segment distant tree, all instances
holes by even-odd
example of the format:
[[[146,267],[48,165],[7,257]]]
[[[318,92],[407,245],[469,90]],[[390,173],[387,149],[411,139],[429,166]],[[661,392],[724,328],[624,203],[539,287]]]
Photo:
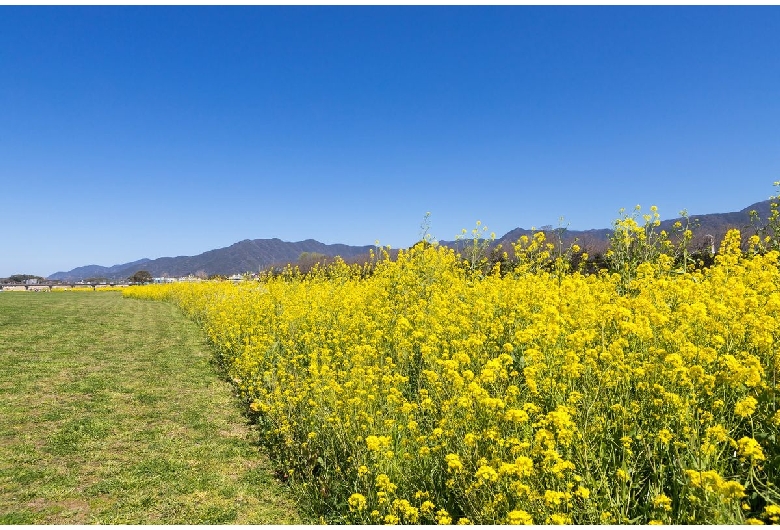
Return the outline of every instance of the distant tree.
[[[46,280],[40,276],[25,274],[14,274],[16,275],[11,275],[8,279],[10,283],[22,283],[28,280],[32,279],[36,279],[40,281]]]
[[[208,277],[207,272],[206,274],[205,270],[202,269],[195,272],[194,276],[200,279],[207,279]]]
[[[303,272],[308,272],[314,265],[318,263],[323,264],[327,262],[327,257],[325,254],[314,252],[302,252],[299,256],[297,262],[299,269]]]
[[[147,283],[152,281],[153,279],[152,275],[148,271],[144,270],[138,271],[128,278],[129,281],[135,283]]]
[[[433,245],[430,241],[426,240],[420,240],[410,247],[408,248],[412,249],[416,248],[417,249],[426,249],[433,246]]]

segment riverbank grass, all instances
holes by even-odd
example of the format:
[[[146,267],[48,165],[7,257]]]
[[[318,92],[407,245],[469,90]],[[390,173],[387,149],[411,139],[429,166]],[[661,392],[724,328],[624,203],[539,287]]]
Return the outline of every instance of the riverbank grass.
[[[274,480],[269,463],[258,451],[257,435],[244,416],[229,384],[220,378],[202,332],[172,305],[123,298],[118,292],[10,293],[0,293],[0,523],[35,524],[284,524],[303,523],[288,492]]]

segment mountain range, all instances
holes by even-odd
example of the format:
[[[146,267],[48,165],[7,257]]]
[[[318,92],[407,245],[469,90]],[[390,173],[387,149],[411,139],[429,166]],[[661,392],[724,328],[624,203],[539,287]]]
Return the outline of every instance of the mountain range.
[[[48,276],[49,280],[78,281],[90,278],[105,278],[111,280],[123,280],[140,270],[145,270],[151,273],[153,277],[180,277],[201,272],[207,275],[216,274],[226,276],[248,272],[256,272],[269,266],[277,264],[295,263],[302,253],[313,253],[348,258],[368,253],[373,246],[353,246],[341,244],[325,244],[312,239],[296,242],[285,242],[277,238],[265,239],[243,240],[227,247],[211,250],[195,256],[162,257],[155,259],[143,259],[133,262],[106,267],[95,265],[82,266],[66,272],[58,272]]]
[[[108,267],[96,265],[81,266],[69,271],[53,273],[48,280],[79,281],[91,278],[105,278],[111,280],[124,280],[139,270],[147,270],[155,277],[179,277],[198,273],[228,275],[262,270],[270,266],[296,262],[303,253],[339,256],[346,259],[366,256],[373,245],[356,246],[342,244],[324,244],[312,239],[296,242],[285,242],[276,238],[266,239],[243,240],[227,247],[211,250],[195,256],[162,257],[155,259],[144,259]],[[719,243],[729,228],[748,229],[751,225],[750,211],[755,210],[763,221],[770,216],[770,199],[749,206],[737,212],[696,215],[690,215],[694,235],[693,246],[697,248],[714,242]],[[565,230],[564,241],[568,243],[576,238],[580,246],[592,255],[606,251],[611,229],[592,229],[588,230]],[[535,230],[515,228],[496,240],[506,247],[524,235],[531,236]],[[662,220],[659,230],[670,232],[677,219]],[[458,241],[440,241],[441,244],[457,248]],[[550,231],[554,227],[546,226],[539,229]]]
[[[750,212],[755,211],[761,223],[765,224],[771,213],[771,200],[765,200],[751,205],[737,212],[692,215],[688,215],[689,227],[693,234],[693,239],[690,245],[693,250],[714,244],[718,245],[728,230],[734,228],[739,229],[744,233],[754,234]],[[566,230],[563,239],[565,243],[569,243],[576,239],[579,245],[590,254],[604,253],[608,248],[611,229],[591,229],[589,230]],[[507,245],[518,240],[523,235],[531,236],[535,231],[517,228],[500,237],[497,242]],[[685,224],[685,220],[680,217],[661,221],[657,231],[665,230],[668,234],[672,234],[675,223],[679,221]],[[553,226],[542,227],[546,231],[553,231]],[[641,224],[645,221],[640,217],[637,222]]]

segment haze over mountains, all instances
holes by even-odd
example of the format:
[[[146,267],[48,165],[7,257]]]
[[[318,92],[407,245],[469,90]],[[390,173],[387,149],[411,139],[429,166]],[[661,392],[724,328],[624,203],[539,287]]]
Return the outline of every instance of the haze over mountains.
[[[146,258],[131,262],[112,266],[87,265],[64,272],[58,272],[48,276],[50,280],[79,281],[89,278],[105,278],[111,280],[124,280],[139,270],[147,270],[155,277],[179,277],[197,273],[228,275],[259,271],[273,265],[295,263],[303,252],[351,258],[367,255],[373,245],[357,246],[338,244],[324,244],[312,239],[296,242],[285,242],[275,238],[267,239],[243,240],[227,247],[211,250],[195,256],[162,257],[155,259]],[[751,227],[750,211],[755,210],[763,221],[770,216],[770,199],[749,206],[737,212],[696,215],[689,215],[690,220],[698,220],[694,229],[694,246],[709,244],[710,234],[718,244],[730,227],[745,230]],[[605,228],[588,230],[566,230],[564,240],[569,241],[577,238],[580,245],[592,255],[606,251],[610,229]],[[502,243],[506,246],[525,235],[532,235],[534,230],[517,228],[496,239],[498,243]],[[662,220],[660,228],[669,231],[678,219]],[[439,241],[444,245],[457,247],[456,241]],[[539,229],[551,229],[556,227],[535,227]]]

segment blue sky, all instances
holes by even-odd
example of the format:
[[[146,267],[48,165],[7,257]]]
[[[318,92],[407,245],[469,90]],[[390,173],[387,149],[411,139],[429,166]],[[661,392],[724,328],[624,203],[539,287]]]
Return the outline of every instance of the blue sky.
[[[87,264],[113,265],[147,257],[193,255],[249,238],[314,239],[328,243],[410,245],[418,239],[424,214],[431,211],[431,234],[447,241],[480,220],[499,236],[514,228],[556,224],[561,215],[573,229],[608,228],[621,207],[657,205],[664,219],[686,207],[691,214],[736,211],[774,194],[773,182],[780,179],[780,8],[776,7],[263,7],[84,7],[0,7],[0,226],[0,277],[16,273],[45,275]]]

